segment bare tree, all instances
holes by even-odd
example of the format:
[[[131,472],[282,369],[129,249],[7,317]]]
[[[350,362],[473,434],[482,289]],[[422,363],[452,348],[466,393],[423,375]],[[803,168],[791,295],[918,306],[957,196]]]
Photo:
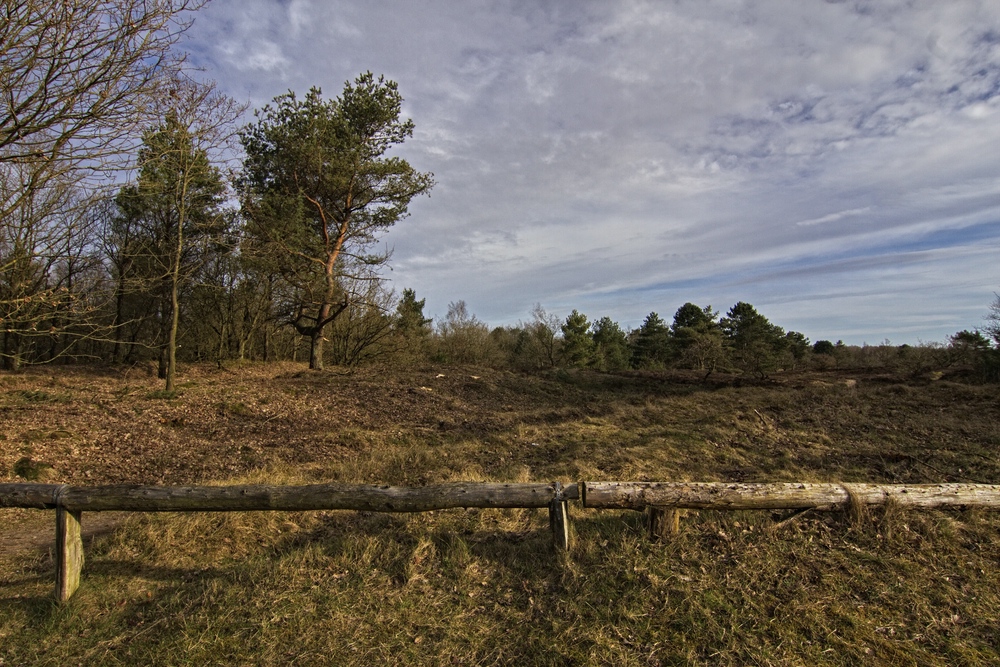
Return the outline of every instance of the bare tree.
[[[0,258],[3,281],[0,309],[3,325],[5,363],[17,367],[25,336],[35,336],[51,308],[62,314],[48,325],[57,330],[80,301],[72,291],[89,246],[87,218],[97,195],[95,179],[114,167],[157,111],[154,101],[183,67],[184,57],[172,49],[189,22],[185,14],[200,7],[204,0],[4,0],[0,10]],[[52,345],[52,353],[66,346],[60,343]]]
[[[991,304],[989,312],[985,318],[986,322],[984,329],[993,339],[998,348],[1000,348],[1000,294],[994,294],[995,298]]]
[[[120,140],[136,136],[136,129],[146,124],[143,99],[157,96],[162,82],[180,69],[184,58],[172,50],[178,38],[189,25],[182,15],[203,5],[203,0],[89,0],[85,3],[62,0],[5,0],[0,13],[0,77],[3,92],[0,109],[0,162],[19,162],[41,156],[52,162],[92,160],[120,150]]]

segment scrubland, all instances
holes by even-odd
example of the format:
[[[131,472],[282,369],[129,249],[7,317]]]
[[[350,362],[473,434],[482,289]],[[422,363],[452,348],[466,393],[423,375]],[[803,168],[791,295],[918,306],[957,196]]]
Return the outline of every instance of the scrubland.
[[[345,512],[124,515],[83,514],[87,557],[81,589],[62,607],[52,601],[52,512],[0,509],[0,664],[422,664],[991,665],[1000,663],[1000,513],[981,510],[907,511],[894,507],[864,512],[688,512],[678,535],[662,543],[647,539],[641,513],[572,508],[574,546],[569,553],[554,552],[544,510],[452,510],[410,515]],[[455,366],[309,371],[296,364],[183,367],[178,391],[167,395],[144,369],[37,368],[0,378],[0,482],[36,480],[76,484],[305,483],[324,481],[417,485],[454,481],[686,480],[1000,483],[1000,396],[995,385],[971,385],[960,378],[835,371],[775,375],[767,381],[689,373],[557,371],[528,374]]]

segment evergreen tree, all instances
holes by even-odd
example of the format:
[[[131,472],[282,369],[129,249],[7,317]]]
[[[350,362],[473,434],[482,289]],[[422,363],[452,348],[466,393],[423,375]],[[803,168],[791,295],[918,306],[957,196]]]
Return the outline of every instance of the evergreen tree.
[[[415,290],[408,288],[404,288],[401,298],[397,305],[395,323],[396,330],[404,335],[424,337],[430,333],[430,325],[433,318],[425,318],[423,311],[426,299],[416,300]]]
[[[744,373],[756,375],[763,378],[777,367],[778,354],[784,347],[784,330],[772,324],[751,305],[744,302],[737,302],[720,322],[722,330],[732,354],[733,361]]]
[[[160,377],[166,380],[166,391],[172,391],[174,387],[181,290],[207,261],[226,229],[228,219],[223,212],[225,185],[220,171],[210,163],[207,150],[198,144],[201,138],[191,120],[171,111],[160,126],[146,132],[138,157],[139,169],[137,181],[121,189],[116,199],[120,214],[117,224],[126,247],[122,249],[129,258],[130,274],[117,276],[123,293],[139,291],[140,298],[152,300],[159,325],[157,342],[160,347]]]
[[[628,340],[626,333],[621,329],[619,325],[608,317],[603,317],[592,325],[592,336],[594,344],[593,365],[600,370],[607,371],[623,370],[629,367],[630,359]]]
[[[712,371],[724,358],[723,336],[717,320],[717,315],[710,306],[703,308],[689,302],[681,306],[675,314],[671,329],[673,346],[681,363],[698,369]]]
[[[666,324],[655,312],[651,312],[644,321],[640,328],[633,333],[632,346],[632,363],[635,368],[658,369],[665,368],[669,360],[670,352],[670,331]]]
[[[795,368],[799,363],[803,361],[811,349],[809,340],[804,334],[794,331],[790,331],[785,334],[783,341],[784,356],[790,367]]]
[[[241,138],[246,154],[240,185],[248,232],[256,251],[270,256],[289,291],[287,322],[310,341],[310,368],[322,369],[324,329],[350,306],[352,299],[363,298],[370,290],[351,291],[350,286],[377,279],[377,271],[389,261],[389,252],[371,252],[381,235],[407,214],[411,199],[429,191],[433,183],[431,175],[417,171],[404,159],[386,155],[413,134],[413,122],[400,119],[402,98],[395,83],[368,73],[345,85],[342,95],[334,100],[323,101],[320,89],[313,88],[301,101],[291,91],[257,113],[257,121],[243,129]]]
[[[710,306],[702,308],[688,301],[676,311],[671,329],[674,336],[678,335],[681,329],[697,329],[710,327],[716,325],[717,315]]]
[[[812,350],[813,354],[833,355],[835,350],[834,344],[828,340],[820,340],[813,343]]]
[[[586,316],[574,309],[561,326],[563,337],[562,357],[568,365],[580,367],[590,365],[594,351],[594,340],[589,330],[590,325]]]
[[[412,359],[424,355],[427,338],[431,333],[431,327],[432,319],[424,316],[425,299],[417,300],[414,289],[405,288],[397,305],[393,324],[393,328],[398,338],[399,353],[404,357]]]

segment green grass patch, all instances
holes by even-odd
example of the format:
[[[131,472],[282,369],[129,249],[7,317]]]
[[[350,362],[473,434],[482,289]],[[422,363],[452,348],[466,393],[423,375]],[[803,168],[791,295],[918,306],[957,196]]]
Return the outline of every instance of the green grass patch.
[[[181,396],[182,392],[175,390],[155,390],[146,393],[146,398],[152,400],[166,400],[170,401],[175,400]]]
[[[58,394],[42,390],[16,390],[8,393],[13,397],[19,401],[30,404],[47,403],[68,403],[71,399],[67,394]]]

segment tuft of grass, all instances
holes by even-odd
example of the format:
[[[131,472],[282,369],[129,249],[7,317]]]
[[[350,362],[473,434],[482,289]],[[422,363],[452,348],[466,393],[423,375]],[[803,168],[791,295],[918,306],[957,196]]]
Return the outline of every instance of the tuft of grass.
[[[55,394],[42,390],[16,390],[9,393],[13,396],[21,401],[32,404],[43,403],[64,403],[69,402],[70,397],[62,394]]]
[[[181,392],[174,390],[169,391],[165,390],[155,390],[146,393],[146,398],[152,400],[175,400],[181,396]]]
[[[26,456],[17,460],[13,467],[13,473],[27,481],[44,481],[51,478],[54,473],[53,466],[47,463],[35,460],[30,457]]]

